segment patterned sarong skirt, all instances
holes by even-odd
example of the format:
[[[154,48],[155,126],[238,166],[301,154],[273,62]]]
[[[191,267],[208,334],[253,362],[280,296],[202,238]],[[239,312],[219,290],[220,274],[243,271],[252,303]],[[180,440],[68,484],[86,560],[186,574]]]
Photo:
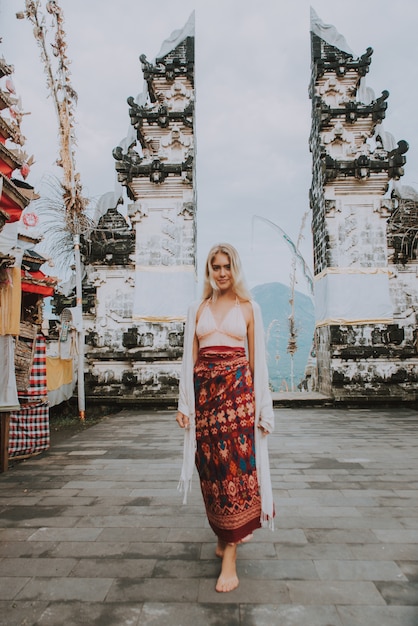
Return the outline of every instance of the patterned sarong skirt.
[[[203,498],[209,523],[220,540],[230,543],[237,543],[260,526],[261,502],[256,469],[254,435],[254,394],[252,377],[244,348],[211,347],[200,349],[194,370],[194,380],[196,411],[196,466],[199,474]]]

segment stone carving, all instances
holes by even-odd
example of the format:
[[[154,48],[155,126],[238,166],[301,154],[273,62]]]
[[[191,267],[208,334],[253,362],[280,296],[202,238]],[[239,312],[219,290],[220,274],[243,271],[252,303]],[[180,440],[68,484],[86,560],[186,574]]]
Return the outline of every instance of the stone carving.
[[[190,104],[193,99],[193,94],[192,90],[187,89],[186,85],[182,82],[178,80],[175,80],[170,89],[164,92],[164,97],[170,106],[171,110],[176,111],[181,111],[185,109]]]
[[[351,99],[352,91],[351,87],[338,81],[333,75],[325,81],[325,83],[318,88],[318,92],[328,106],[338,106],[347,102]]]

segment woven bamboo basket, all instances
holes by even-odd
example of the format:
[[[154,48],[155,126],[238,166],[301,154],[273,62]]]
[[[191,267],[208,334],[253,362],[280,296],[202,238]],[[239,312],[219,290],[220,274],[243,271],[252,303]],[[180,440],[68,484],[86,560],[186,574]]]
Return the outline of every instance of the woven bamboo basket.
[[[36,343],[37,325],[25,321],[21,321],[19,335],[16,340],[15,349],[15,373],[17,390],[21,392],[25,391],[28,386],[33,362]]]

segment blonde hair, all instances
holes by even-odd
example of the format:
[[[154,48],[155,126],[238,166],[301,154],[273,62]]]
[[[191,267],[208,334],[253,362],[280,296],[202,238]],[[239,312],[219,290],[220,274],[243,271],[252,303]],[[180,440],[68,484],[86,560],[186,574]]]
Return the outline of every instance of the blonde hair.
[[[246,285],[242,270],[241,262],[238,252],[231,244],[225,243],[221,243],[213,246],[209,251],[205,267],[203,290],[203,299],[211,298],[215,301],[219,294],[219,290],[213,277],[212,263],[216,255],[220,253],[224,254],[229,258],[233,285],[233,290],[236,295],[243,300],[249,301],[253,299]]]

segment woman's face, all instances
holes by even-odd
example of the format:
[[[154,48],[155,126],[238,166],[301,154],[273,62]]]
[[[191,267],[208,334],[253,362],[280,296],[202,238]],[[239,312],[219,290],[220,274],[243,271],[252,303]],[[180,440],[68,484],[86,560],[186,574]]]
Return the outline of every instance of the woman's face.
[[[226,254],[219,252],[214,257],[211,264],[212,268],[212,275],[218,288],[221,292],[225,292],[233,287],[233,283],[230,263],[230,259]]]

